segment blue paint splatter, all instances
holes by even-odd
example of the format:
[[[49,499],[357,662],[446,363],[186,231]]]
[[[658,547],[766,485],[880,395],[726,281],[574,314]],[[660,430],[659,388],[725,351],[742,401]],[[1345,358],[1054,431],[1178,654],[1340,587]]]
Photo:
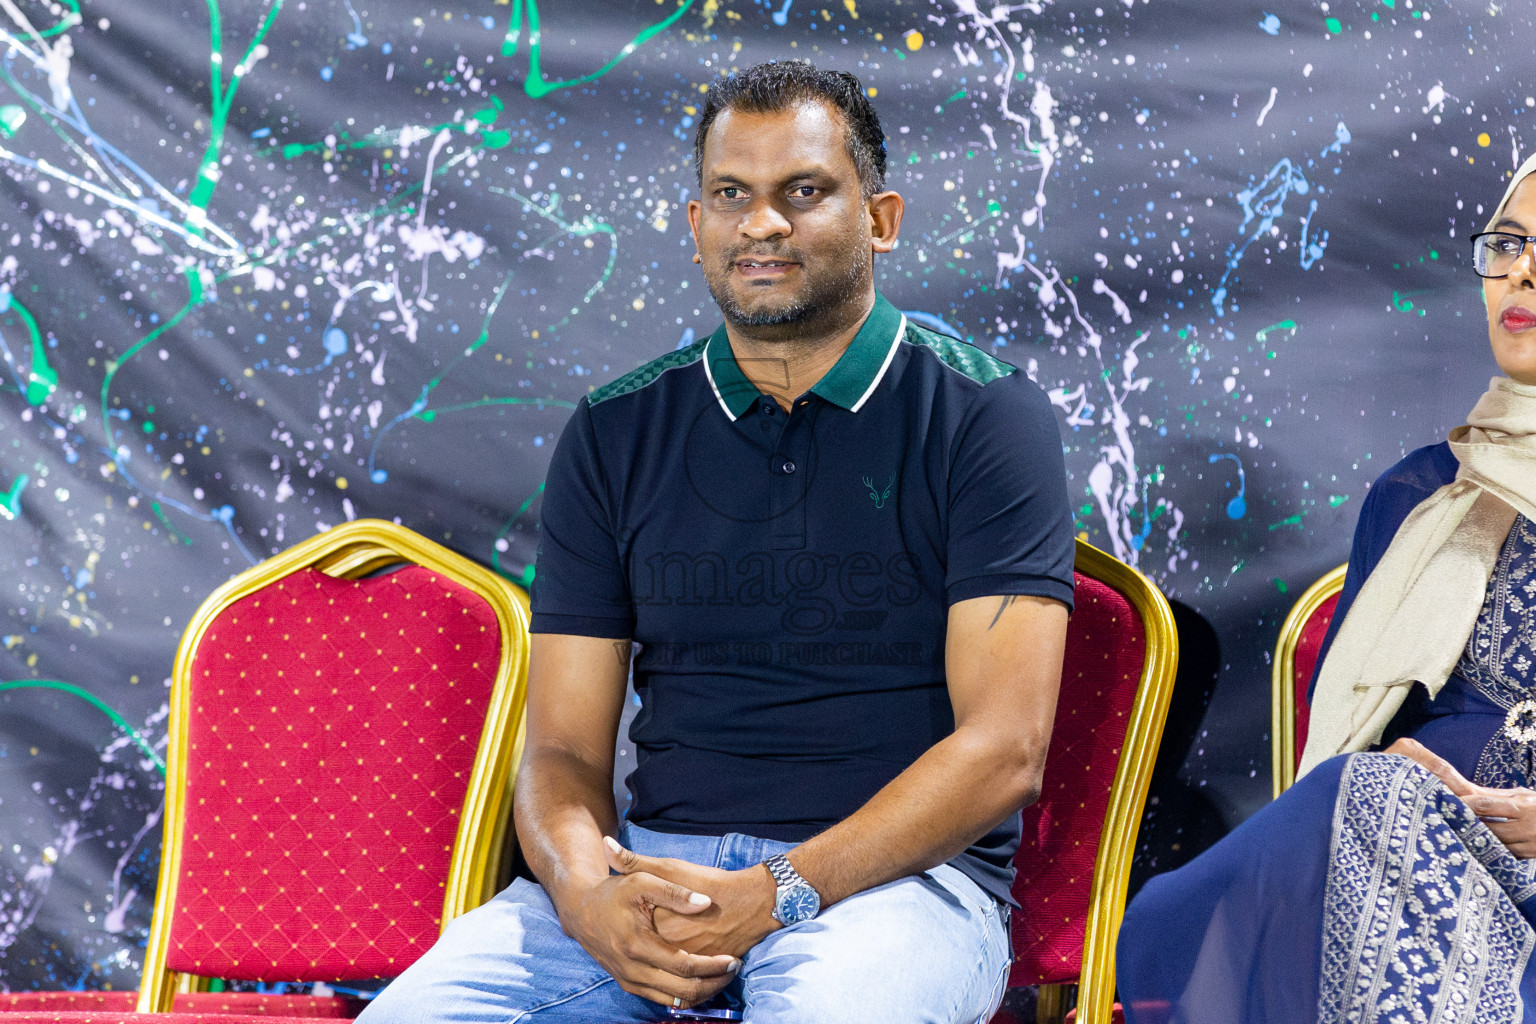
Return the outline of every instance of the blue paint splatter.
[[[1240,459],[1232,453],[1217,453],[1209,456],[1209,463],[1214,464],[1224,459],[1231,459],[1237,466],[1239,482],[1239,494],[1227,503],[1226,513],[1230,519],[1237,520],[1241,519],[1246,513],[1245,491],[1246,487],[1245,473]]]
[[[1321,150],[1320,156],[1325,157],[1331,153],[1340,153],[1343,146],[1350,144],[1353,137],[1343,121],[1339,121],[1336,126],[1335,133],[1335,141]]]
[[[345,6],[353,21],[354,26],[353,31],[346,36],[349,49],[357,49],[367,45],[368,39],[363,33],[360,19],[349,0],[344,0]]]
[[[1280,20],[1276,15],[1266,12],[1264,16],[1258,24],[1259,29],[1272,36],[1277,36],[1280,28]]]

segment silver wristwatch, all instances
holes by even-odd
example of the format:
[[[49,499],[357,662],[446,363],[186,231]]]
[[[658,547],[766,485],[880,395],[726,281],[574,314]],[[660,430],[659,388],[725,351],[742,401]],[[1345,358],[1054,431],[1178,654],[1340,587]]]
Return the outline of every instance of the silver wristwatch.
[[[817,916],[821,906],[820,894],[798,873],[784,854],[777,854],[763,861],[777,885],[773,917],[783,925],[788,926],[812,919]]]

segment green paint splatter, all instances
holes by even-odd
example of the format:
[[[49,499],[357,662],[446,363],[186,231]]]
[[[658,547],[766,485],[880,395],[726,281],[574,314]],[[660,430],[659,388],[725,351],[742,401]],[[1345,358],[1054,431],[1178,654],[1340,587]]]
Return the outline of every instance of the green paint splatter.
[[[226,81],[223,19],[218,0],[205,0],[209,15],[210,49],[209,61],[211,102],[209,137],[200,161],[196,182],[188,201],[190,209],[183,225],[193,236],[203,237],[207,221],[206,211],[221,178],[220,159],[228,119],[241,83],[257,60],[256,54],[281,11],[284,0],[271,0],[266,14],[240,60],[230,71]],[[107,361],[100,400],[103,431],[110,447],[114,432],[110,415],[110,391],[114,378],[123,366],[146,346],[176,326],[206,298],[201,267],[192,264],[183,271],[190,292],[187,304],[116,359]],[[170,530],[169,523],[155,503],[156,513]]]
[[[103,713],[128,736],[146,757],[153,763],[163,777],[166,770],[165,762],[139,732],[131,727],[121,714],[89,692],[76,685],[54,680],[28,680],[22,681],[0,682],[0,692],[27,689],[45,689],[67,693],[88,703]]]
[[[0,135],[7,139],[13,138],[27,120],[26,112],[22,107],[12,104],[0,106]]]
[[[1270,525],[1268,529],[1272,531],[1283,526],[1298,525],[1302,522],[1303,515],[1298,513],[1291,516],[1277,523]]]
[[[1333,495],[1328,498],[1330,507],[1336,508],[1349,500],[1350,495]]]
[[[1276,587],[1278,592],[1282,595],[1288,593],[1288,586],[1284,580],[1278,577],[1274,577],[1272,581]]]
[[[545,483],[541,482],[535,491],[522,503],[503,527],[497,537],[492,553],[492,566],[498,573],[526,587],[530,586],[534,578],[534,564],[528,564],[519,574],[514,575],[501,565],[500,550],[504,540],[519,519],[544,492]]]
[[[180,534],[174,527],[166,516],[159,501],[151,501],[151,508],[157,518],[166,529],[169,537],[173,542],[180,542],[189,546],[193,543],[191,538]]]
[[[257,51],[272,27],[282,8],[284,0],[271,0],[267,13],[250,42],[241,60],[230,70],[226,81],[222,10],[217,0],[205,0],[210,20],[210,89],[211,97],[209,137],[200,164],[195,185],[189,199],[191,211],[183,225],[200,238],[203,233],[207,208],[221,178],[219,164],[228,118],[243,78],[255,64]],[[187,271],[189,279],[199,276],[193,267]]]
[[[82,23],[83,19],[78,0],[62,0],[64,6],[69,8],[69,12],[55,25],[36,34],[38,38],[44,39],[59,35]]]
[[[1421,290],[1405,293],[1394,290],[1392,301],[1394,308],[1402,312],[1413,312],[1416,308],[1414,303],[1409,299],[1413,296],[1427,294],[1429,290]],[[1423,309],[1417,309],[1418,315],[1425,316],[1428,312]]]
[[[1278,330],[1289,330],[1294,335],[1298,328],[1297,323],[1293,320],[1287,319],[1258,330],[1255,335],[1255,340],[1262,344],[1266,343],[1267,337],[1270,332]]]
[[[585,214],[576,221],[567,221],[560,214],[561,198],[557,195],[552,197],[547,205],[542,207],[514,190],[491,186],[488,191],[504,195],[517,200],[523,204],[525,212],[531,212],[556,225],[563,231],[577,238],[589,237],[600,234],[607,235],[609,243],[609,256],[603,272],[598,281],[593,284],[582,297],[581,304],[587,304],[605,285],[610,278],[616,263],[618,245],[616,232],[613,227],[590,214]],[[569,322],[571,317],[578,313],[580,306],[573,306],[565,316],[544,328],[544,333],[554,332]]]
[[[22,473],[16,478],[11,488],[0,497],[4,499],[0,503],[0,516],[8,520],[15,520],[20,513],[20,498],[30,479],[29,475]]]
[[[572,79],[550,82],[544,76],[541,65],[541,36],[538,0],[514,0],[508,31],[502,46],[502,56],[516,56],[523,35],[525,8],[529,57],[529,72],[524,81],[523,90],[530,98],[538,100],[557,90],[595,81],[610,71],[619,63],[656,35],[666,30],[693,6],[694,0],[686,0],[668,17],[647,27],[621,48],[620,52],[595,72]]]
[[[8,304],[4,308],[15,313],[27,328],[31,341],[32,361],[27,380],[26,398],[30,405],[42,406],[56,389],[59,380],[58,373],[49,363],[43,338],[33,315],[12,295],[7,294]]]
[[[1325,21],[1325,26],[1328,32],[1335,34],[1341,33],[1342,29],[1341,21],[1334,17],[1328,17]]]

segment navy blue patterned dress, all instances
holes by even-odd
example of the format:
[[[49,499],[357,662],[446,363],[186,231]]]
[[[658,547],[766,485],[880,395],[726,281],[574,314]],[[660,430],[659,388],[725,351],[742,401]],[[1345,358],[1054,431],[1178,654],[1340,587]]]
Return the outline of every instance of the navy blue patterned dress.
[[[1536,861],[1517,860],[1463,804],[1417,764],[1396,755],[1364,753],[1331,758],[1189,865],[1151,880],[1127,910],[1119,945],[1118,984],[1131,1024],[1170,1022],[1246,1024],[1443,1024],[1536,1022],[1536,928]],[[1521,517],[1506,540],[1478,619],[1456,671],[1433,701],[1418,687],[1383,739],[1410,735],[1453,763],[1468,778],[1486,787],[1536,787],[1536,526]]]

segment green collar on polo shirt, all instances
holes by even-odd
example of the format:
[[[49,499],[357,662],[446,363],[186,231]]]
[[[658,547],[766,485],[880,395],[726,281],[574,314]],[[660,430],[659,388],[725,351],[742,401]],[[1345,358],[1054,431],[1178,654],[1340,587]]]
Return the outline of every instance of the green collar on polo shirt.
[[[905,333],[906,317],[878,292],[871,313],[838,361],[809,391],[851,412],[857,412],[873,393],[888,368]],[[733,421],[746,412],[761,394],[738,366],[723,323],[709,338],[704,351],[705,369],[721,407]]]

